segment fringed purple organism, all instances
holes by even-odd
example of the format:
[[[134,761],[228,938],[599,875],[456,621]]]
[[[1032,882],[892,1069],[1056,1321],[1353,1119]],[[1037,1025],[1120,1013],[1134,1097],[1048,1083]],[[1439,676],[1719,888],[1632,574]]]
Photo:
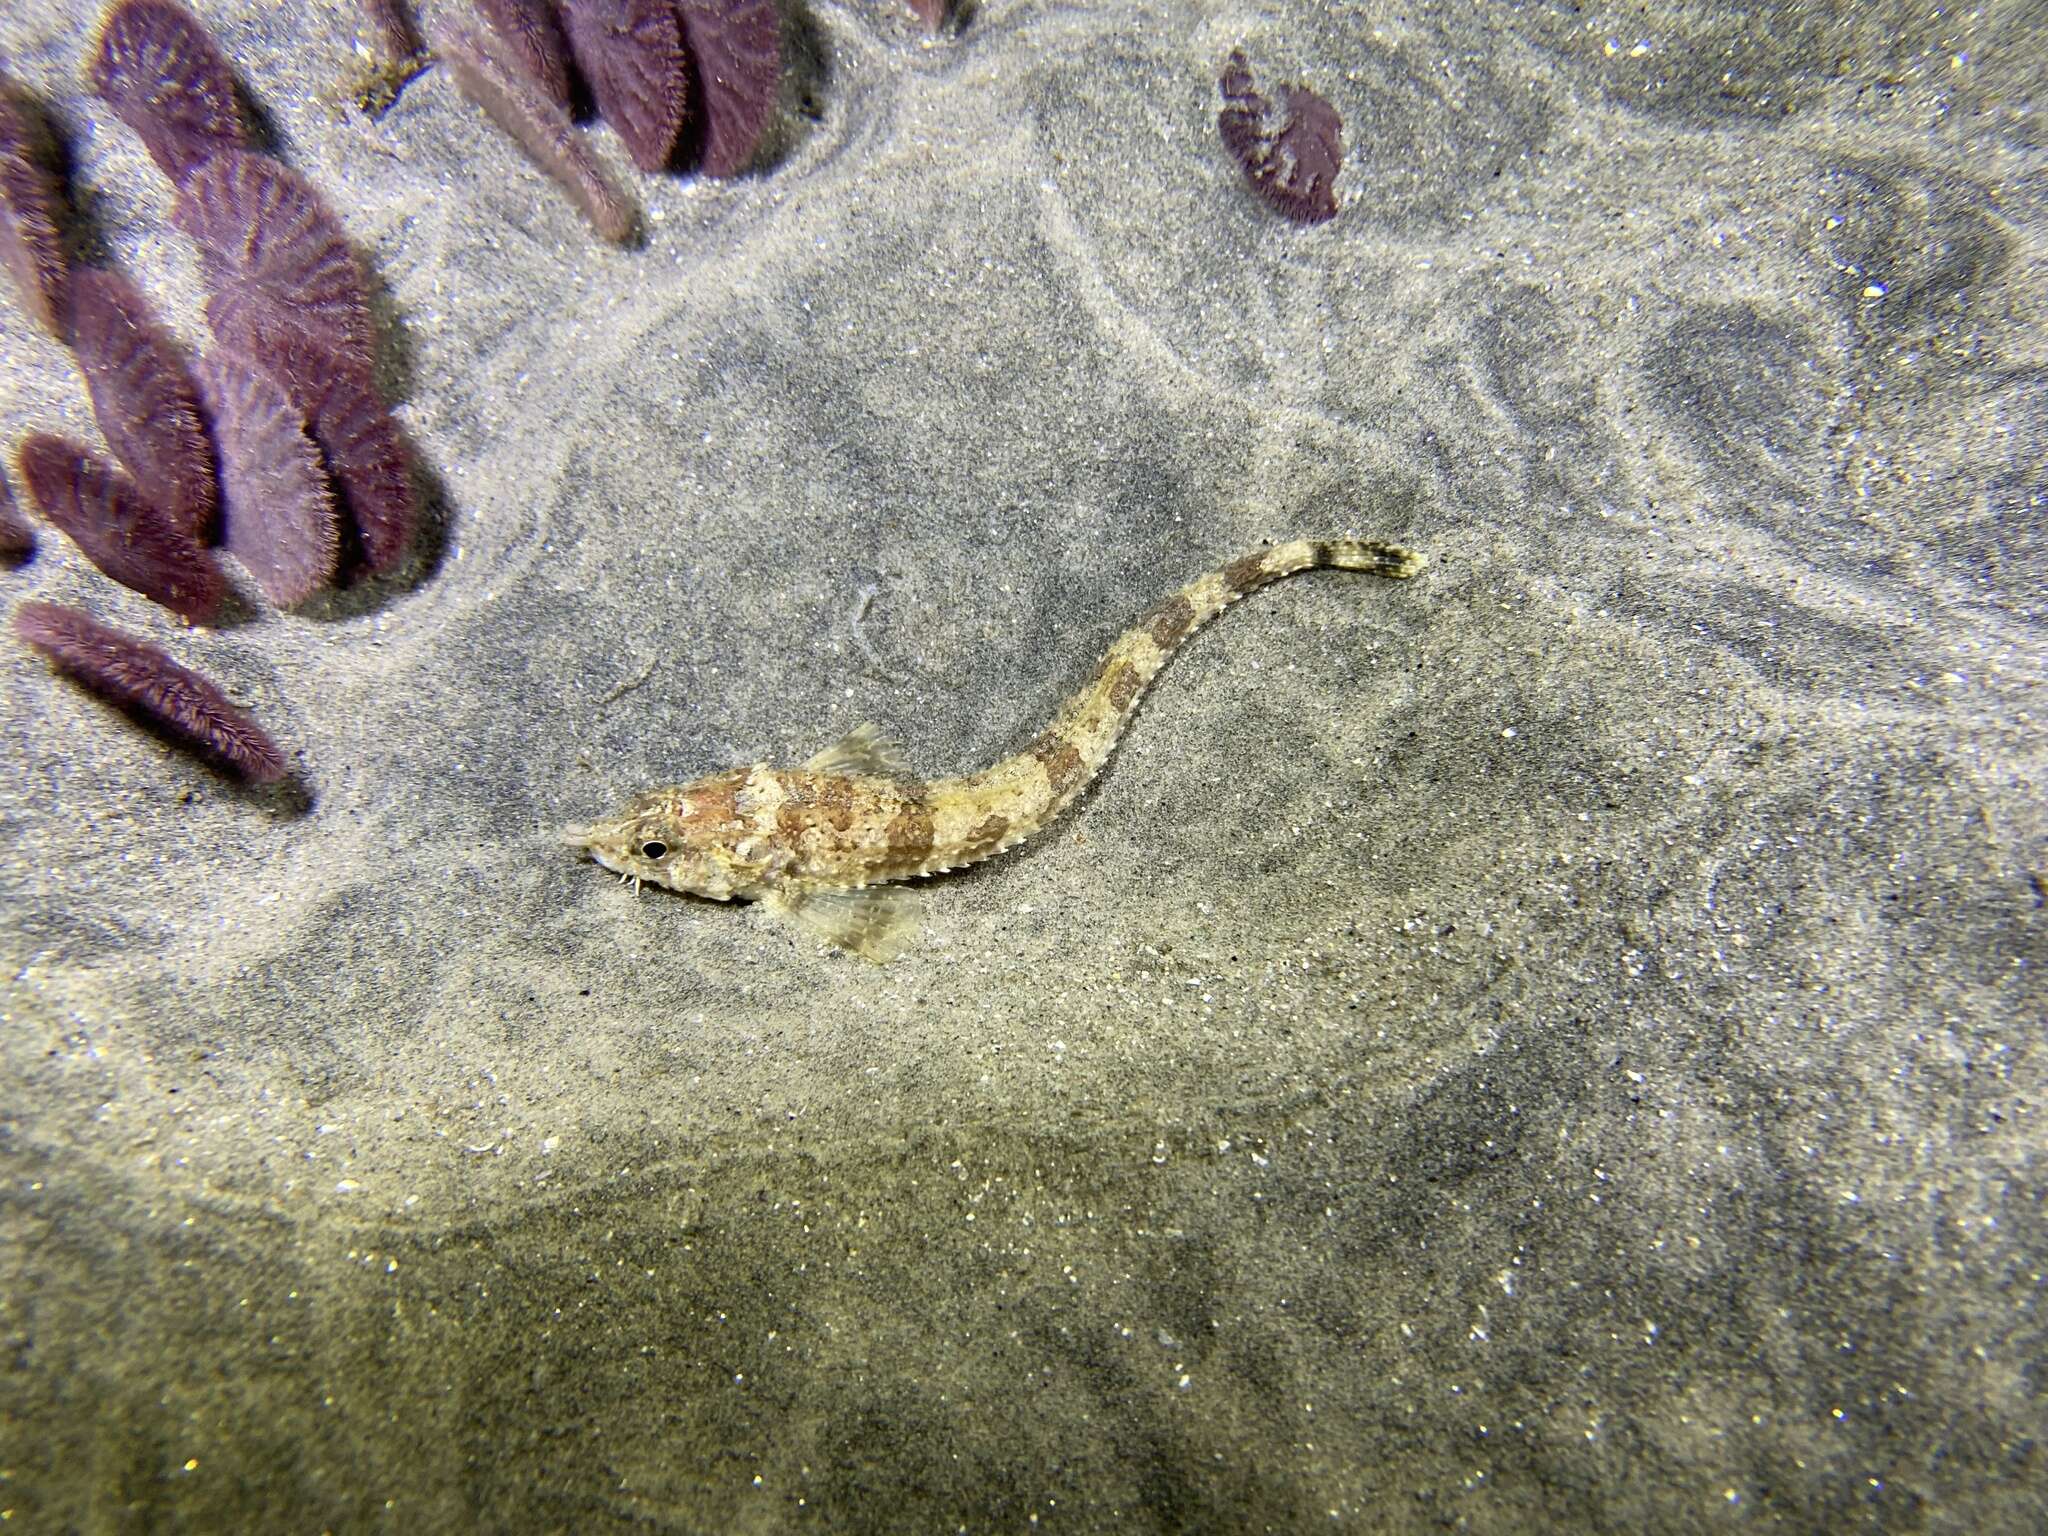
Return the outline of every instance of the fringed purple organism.
[[[117,459],[186,533],[202,543],[210,536],[217,507],[217,490],[213,464],[194,386],[174,345],[156,324],[139,292],[124,276],[108,270],[87,269],[73,279],[73,347],[91,393],[96,418]]]
[[[1337,208],[1334,185],[1342,159],[1341,119],[1331,104],[1304,86],[1288,87],[1286,118],[1280,119],[1266,98],[1256,89],[1243,51],[1232,52],[1218,83],[1225,102],[1219,116],[1219,127],[1225,147],[1241,168],[1251,186],[1264,201],[1290,219],[1303,224],[1321,223],[1333,217]]]
[[[907,0],[909,8],[923,23],[929,32],[937,33],[943,25],[949,9],[949,0]]]
[[[45,517],[70,537],[103,573],[197,623],[211,619],[220,605],[226,586],[210,554],[144,495],[126,476],[76,444],[48,434],[35,434],[23,441],[17,460],[25,485]]]
[[[357,106],[371,118],[381,117],[397,100],[399,92],[429,64],[410,8],[400,0],[360,0],[360,9],[368,24],[371,40],[366,49],[359,42],[357,50],[374,61],[373,66],[361,77],[354,93]]]
[[[181,184],[172,219],[199,247],[203,271],[213,295],[206,306],[210,324],[224,342],[255,334],[301,336],[367,370],[372,362],[372,336],[364,272],[341,227],[308,182],[267,155],[230,148],[212,153]]]
[[[698,166],[707,175],[731,178],[749,165],[777,102],[781,69],[780,14],[773,0],[679,0],[684,44],[694,68],[690,84],[694,119],[687,137],[700,147]]]
[[[26,313],[54,337],[66,340],[70,326],[68,268],[57,223],[60,194],[57,182],[43,161],[45,136],[33,105],[12,81],[0,74],[0,258],[8,266]]]
[[[362,9],[377,40],[377,47],[387,65],[400,66],[423,52],[416,26],[400,0],[361,0]]]
[[[160,649],[66,606],[34,600],[17,606],[12,624],[18,638],[47,657],[57,668],[98,693],[135,709],[157,725],[253,782],[266,785],[281,780],[288,770],[285,758],[269,735],[207,678],[173,660]]]
[[[393,569],[403,557],[415,517],[408,455],[397,426],[376,392],[370,374],[301,337],[271,332],[235,338],[282,387],[305,417],[308,432],[318,444],[339,489],[368,566],[379,574]]]
[[[29,558],[34,552],[35,543],[32,530],[19,508],[5,471],[0,469],[0,563],[17,564]]]
[[[196,371],[221,462],[222,544],[251,572],[269,600],[283,607],[302,602],[334,576],[339,548],[339,518],[318,451],[307,432],[304,416],[279,383],[265,373],[210,353],[202,358]]]
[[[649,173],[662,171],[673,157],[688,101],[688,80],[676,11],[669,0],[566,0],[563,20],[570,48],[604,118],[619,134],[636,166]]]
[[[217,148],[243,146],[247,140],[230,68],[201,23],[175,0],[124,0],[108,15],[90,74],[94,90],[139,137],[165,174],[177,182]]]
[[[411,478],[402,438],[374,386],[366,279],[339,226],[305,180],[259,153],[218,151],[186,178],[172,218],[199,245],[205,273],[214,290],[206,314],[223,350],[239,365],[268,372],[296,404],[338,485],[371,570],[387,572],[401,560],[413,523]]]
[[[475,0],[475,7],[501,44],[506,58],[517,65],[523,75],[566,114],[571,108],[568,50],[560,20],[551,0]]]
[[[638,227],[638,211],[630,198],[616,187],[577,136],[567,111],[532,82],[507,44],[494,33],[443,19],[432,24],[431,40],[436,53],[451,70],[461,91],[480,107],[571,197],[601,237],[618,245],[632,241]]]

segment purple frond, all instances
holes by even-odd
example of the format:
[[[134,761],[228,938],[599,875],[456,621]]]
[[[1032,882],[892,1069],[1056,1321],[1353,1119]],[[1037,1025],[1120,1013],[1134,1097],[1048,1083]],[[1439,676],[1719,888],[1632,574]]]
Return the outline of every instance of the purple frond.
[[[549,0],[475,0],[476,8],[495,35],[508,62],[516,65],[525,78],[566,114],[571,106],[567,46],[556,10]]]
[[[339,549],[339,518],[318,451],[307,432],[304,416],[279,383],[264,373],[209,352],[199,363],[198,376],[221,462],[222,544],[249,570],[271,602],[286,607],[305,600],[334,575]]]
[[[1267,99],[1255,87],[1245,55],[1239,49],[1231,54],[1218,83],[1225,102],[1218,119],[1222,140],[1258,196],[1289,219],[1306,224],[1325,222],[1336,213],[1335,182],[1342,159],[1341,119],[1328,102],[1304,86],[1289,87],[1285,119],[1279,118]]]
[[[12,564],[19,563],[29,558],[34,552],[34,535],[16,500],[5,472],[0,470],[0,560]]]
[[[417,30],[409,13],[400,0],[361,0],[362,9],[376,36],[378,47],[388,64],[401,64],[421,53],[422,49]]]
[[[408,456],[397,426],[377,393],[369,373],[301,339],[273,333],[236,338],[283,388],[300,411],[336,482],[370,568],[380,574],[396,566],[404,554],[414,520],[413,492]]]
[[[120,273],[90,268],[77,274],[73,281],[74,349],[87,381],[97,421],[115,455],[141,488],[190,536],[203,543],[212,528],[217,505],[216,478],[194,387],[172,342],[154,322],[140,293]]]
[[[688,83],[676,12],[668,0],[568,0],[563,18],[570,48],[606,122],[618,132],[636,166],[649,173],[662,171],[672,158],[686,110]]]
[[[33,434],[23,442],[17,461],[30,494],[47,519],[69,536],[103,573],[197,623],[209,620],[219,607],[226,585],[210,555],[119,472],[75,443],[47,434]]]
[[[247,139],[229,66],[200,22],[175,0],[124,0],[108,15],[90,72],[93,89],[140,138],[161,169],[176,182],[216,148],[243,145]]]
[[[638,225],[638,212],[631,200],[612,183],[577,135],[566,109],[542,93],[508,54],[507,45],[491,33],[442,20],[432,26],[431,37],[435,51],[452,72],[461,91],[484,110],[569,195],[602,238],[620,245],[632,240]]]
[[[224,339],[254,332],[300,335],[367,368],[373,356],[365,273],[340,226],[308,181],[270,157],[257,152],[228,149],[211,154],[183,180],[172,221],[198,245],[205,277],[213,292],[206,311],[214,332]]]
[[[700,167],[705,174],[726,178],[739,174],[752,159],[777,100],[781,68],[780,15],[773,0],[680,0],[683,41],[695,69],[692,91],[701,143]]]
[[[18,638],[48,658],[57,668],[99,694],[136,709],[157,724],[256,783],[273,783],[285,777],[287,762],[270,736],[206,677],[177,663],[156,647],[66,606],[33,600],[17,606],[11,622]]]
[[[56,223],[59,200],[58,185],[39,158],[40,135],[30,107],[12,83],[0,75],[0,256],[10,271],[27,314],[52,335],[63,341],[70,325],[68,267]]]

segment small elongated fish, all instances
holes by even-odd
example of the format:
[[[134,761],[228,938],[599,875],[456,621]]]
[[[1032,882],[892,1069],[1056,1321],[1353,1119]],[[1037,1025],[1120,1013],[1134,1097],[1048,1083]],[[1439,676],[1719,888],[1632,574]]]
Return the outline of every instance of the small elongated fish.
[[[1006,851],[1047,826],[1082,793],[1105,765],[1147,687],[1188,637],[1238,598],[1280,579],[1323,567],[1407,579],[1424,568],[1424,555],[1374,540],[1298,540],[1246,555],[1165,597],[1113,643],[1092,676],[1025,750],[977,773],[925,782],[912,778],[902,751],[865,724],[799,768],[741,767],[637,795],[614,820],[564,829],[565,840],[619,876],[717,900],[756,900],[850,953],[883,963],[899,953],[917,932],[915,899],[897,883],[971,865]]]

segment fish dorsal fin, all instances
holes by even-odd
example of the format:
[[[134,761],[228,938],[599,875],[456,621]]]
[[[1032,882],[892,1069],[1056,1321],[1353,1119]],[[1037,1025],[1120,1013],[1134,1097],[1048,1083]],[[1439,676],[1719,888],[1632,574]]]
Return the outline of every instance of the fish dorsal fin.
[[[921,902],[916,893],[893,884],[856,888],[776,892],[763,903],[779,916],[795,923],[838,948],[876,963],[888,963],[913,941],[918,931]]]
[[[910,769],[903,748],[883,737],[878,726],[870,722],[857,727],[838,742],[818,753],[803,766],[809,770],[836,774],[907,777]]]

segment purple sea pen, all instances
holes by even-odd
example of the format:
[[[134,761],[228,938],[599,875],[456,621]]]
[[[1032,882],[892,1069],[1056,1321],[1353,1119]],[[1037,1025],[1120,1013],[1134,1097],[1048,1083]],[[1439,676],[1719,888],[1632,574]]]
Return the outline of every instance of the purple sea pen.
[[[73,442],[46,434],[33,434],[22,443],[17,460],[25,483],[44,516],[66,533],[103,573],[197,623],[207,622],[217,610],[226,586],[211,556],[122,474]]]
[[[374,386],[365,274],[339,226],[308,182],[264,155],[225,149],[209,157],[185,180],[172,218],[200,247],[203,268],[214,290],[206,315],[221,345],[242,366],[268,372],[292,399],[325,456],[356,526],[368,564],[377,572],[391,569],[402,556],[412,525],[412,486],[402,440]]]
[[[204,274],[214,296],[207,303],[208,322],[223,340],[254,334],[297,334],[368,369],[373,357],[365,275],[338,222],[308,181],[265,154],[226,148],[213,153],[193,169],[181,185],[171,220],[198,245]]]
[[[25,560],[34,552],[34,538],[31,528],[19,508],[5,472],[0,470],[0,560],[13,565]]]
[[[363,10],[372,27],[387,64],[399,65],[423,52],[422,45],[411,18],[397,0],[361,0]]]
[[[565,113],[571,109],[567,46],[558,15],[551,0],[475,0],[476,9],[495,35],[508,62],[515,64],[523,75]]]
[[[308,432],[318,444],[337,483],[370,569],[382,573],[395,567],[404,554],[413,523],[413,497],[408,456],[395,422],[377,395],[369,373],[298,335],[262,333],[237,337],[222,336],[223,343],[238,343],[282,386],[305,417]]]
[[[652,173],[664,170],[673,155],[686,110],[688,82],[676,11],[668,0],[567,0],[563,18],[570,48],[606,122],[618,132],[638,169]]]
[[[1342,158],[1341,119],[1331,104],[1305,86],[1288,87],[1285,118],[1281,117],[1255,86],[1245,54],[1237,49],[1229,58],[1218,82],[1225,104],[1219,114],[1219,128],[1225,147],[1241,168],[1252,188],[1264,201],[1290,219],[1305,224],[1321,223],[1336,215],[1335,182]]]
[[[0,75],[0,258],[10,270],[26,312],[51,335],[65,340],[70,325],[68,268],[55,220],[59,197],[56,181],[41,161],[39,125],[25,96],[4,75]]]
[[[94,90],[139,137],[165,174],[176,182],[217,147],[242,145],[247,141],[230,68],[201,23],[175,0],[123,0],[107,17],[90,74]]]
[[[139,291],[122,275],[101,268],[76,273],[72,286],[74,318],[73,347],[86,378],[100,429],[122,465],[187,534],[202,542],[210,535],[218,502],[214,468],[194,388],[172,343],[154,322]]]
[[[776,103],[781,69],[781,18],[774,0],[679,0],[683,39],[693,64],[692,99],[698,104],[694,132],[701,146],[700,166],[705,175],[733,177],[748,167]]]
[[[638,208],[612,182],[579,139],[567,112],[532,83],[502,40],[493,33],[443,19],[433,23],[431,38],[435,51],[452,72],[461,91],[481,108],[569,194],[601,237],[620,245],[631,241],[638,227]]]
[[[21,640],[46,656],[56,667],[98,693],[136,709],[152,721],[256,783],[273,783],[285,777],[287,762],[269,735],[208,679],[174,661],[160,649],[66,606],[33,600],[19,605],[13,616],[13,630]]]
[[[357,47],[375,63],[358,85],[355,95],[358,107],[374,119],[390,109],[405,86],[429,64],[410,10],[401,0],[360,0],[360,8],[369,25],[372,40],[368,48]]]
[[[284,607],[304,600],[334,575],[339,547],[339,519],[328,480],[302,414],[279,383],[262,372],[209,353],[196,370],[221,461],[222,543],[252,573],[270,601]]]

